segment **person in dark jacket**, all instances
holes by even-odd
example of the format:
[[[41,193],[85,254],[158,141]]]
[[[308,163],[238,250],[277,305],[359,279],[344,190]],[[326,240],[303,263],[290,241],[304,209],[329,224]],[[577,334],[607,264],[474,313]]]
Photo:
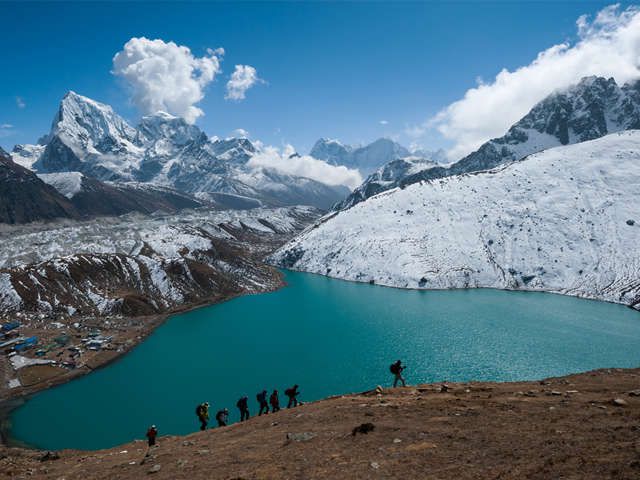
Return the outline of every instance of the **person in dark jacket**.
[[[407,367],[403,366],[401,360],[398,360],[390,366],[390,370],[393,375],[394,373],[394,382],[393,387],[395,388],[400,380],[403,387],[406,386],[405,381],[402,375],[403,370]]]
[[[256,395],[256,398],[259,404],[259,416],[263,414],[263,410],[265,414],[269,414],[269,406],[267,400],[267,392],[265,389]]]
[[[205,402],[198,405],[196,409],[196,414],[201,424],[200,429],[201,431],[206,430],[208,424],[209,418],[209,402]]]
[[[299,403],[297,399],[299,393],[298,389],[299,387],[297,384],[292,387],[285,390],[285,394],[289,399],[288,403],[287,408],[296,407]]]
[[[269,400],[271,405],[272,412],[274,413],[280,410],[279,401],[278,390],[274,390],[271,395]]]
[[[158,431],[155,425],[153,425],[146,431],[146,436],[148,440],[148,446],[151,447],[155,445],[156,445],[156,438],[158,434]]]
[[[228,409],[224,408],[216,413],[216,417],[215,417],[219,427],[222,427],[227,425],[228,419]]]
[[[236,405],[240,412],[240,421],[244,421],[249,419],[250,415],[248,405],[248,397],[244,396],[239,399]]]

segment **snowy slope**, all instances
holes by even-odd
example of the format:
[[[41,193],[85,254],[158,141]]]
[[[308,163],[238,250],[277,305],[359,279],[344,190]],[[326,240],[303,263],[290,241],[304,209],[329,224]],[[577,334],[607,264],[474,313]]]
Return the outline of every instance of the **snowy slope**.
[[[408,176],[399,184],[404,186],[421,181],[453,175],[484,170],[521,159],[528,155],[553,147],[577,143],[598,138],[610,133],[632,129],[640,129],[640,79],[619,86],[613,78],[593,77],[584,77],[579,83],[564,90],[553,93],[533,107],[529,113],[510,128],[504,136],[488,141],[476,151],[454,163],[450,167],[431,169]]]
[[[380,284],[408,288],[452,288],[483,287],[544,290],[640,306],[640,142],[640,131],[634,130],[609,135],[596,140],[546,150],[515,163],[486,172],[448,177],[382,193],[349,209],[327,216],[319,225],[312,227],[274,254],[271,260],[281,266],[357,281],[374,281]]]
[[[30,225],[3,228],[0,233],[0,315],[7,315],[17,311],[30,314],[61,315],[146,315],[163,312],[186,303],[195,303],[234,293],[266,291],[279,285],[278,273],[261,262],[264,256],[318,217],[318,210],[306,207],[221,212],[201,211],[154,217],[136,215],[85,222],[67,222],[56,225]]]
[[[504,136],[486,142],[478,150],[447,166],[443,165],[442,152],[434,152],[430,157],[438,166],[429,165],[416,171],[399,172],[392,181],[380,181],[377,171],[343,201],[336,205],[336,209],[347,208],[385,190],[418,182],[460,174],[485,170],[524,158],[528,155],[550,148],[595,139],[607,134],[630,129],[640,129],[640,81],[631,82],[619,87],[613,78],[585,77],[577,84],[561,91],[556,91],[533,107],[530,112],[510,128]]]
[[[79,172],[59,172],[61,173],[39,174],[38,177],[46,183],[54,187],[59,192],[67,198],[72,199],[75,195],[81,191],[83,175]]]

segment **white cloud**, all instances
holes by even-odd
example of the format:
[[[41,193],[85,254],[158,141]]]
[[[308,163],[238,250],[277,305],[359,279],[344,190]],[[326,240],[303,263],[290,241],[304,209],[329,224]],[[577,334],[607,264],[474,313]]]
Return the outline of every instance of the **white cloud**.
[[[333,166],[324,161],[306,155],[302,156],[296,154],[295,150],[291,145],[287,145],[281,150],[271,146],[264,147],[248,161],[248,166],[256,168],[262,167],[271,168],[284,173],[309,178],[330,185],[343,185],[353,189],[362,183],[362,177],[358,171],[342,166]]]
[[[173,42],[166,42],[160,39],[152,40],[143,37],[139,38],[133,37],[125,44],[122,50],[113,57],[113,73],[126,81],[131,88],[133,104],[145,115],[163,111],[182,117],[191,124],[204,112],[194,105],[204,99],[206,86],[213,81],[220,68],[220,63],[224,53],[224,49],[208,50],[205,56],[195,57],[187,46],[180,46]]]
[[[245,99],[246,91],[257,83],[262,81],[258,76],[255,68],[248,65],[236,65],[234,71],[226,85],[227,92],[224,98],[238,101]]]
[[[380,120],[379,123],[381,125],[387,125],[390,123],[386,120]]]
[[[237,137],[242,137],[247,138],[249,137],[249,133],[247,130],[240,128],[239,128],[232,131],[232,136]]]
[[[5,138],[10,136],[14,134],[14,129],[13,125],[7,123],[5,124],[0,124],[0,138]]]
[[[620,84],[640,76],[640,9],[632,6],[622,11],[617,4],[602,9],[591,21],[586,15],[577,19],[578,41],[573,44],[567,42],[553,46],[541,52],[530,64],[511,71],[503,69],[492,82],[484,83],[480,80],[477,86],[468,90],[463,98],[451,104],[433,118],[421,125],[408,128],[404,133],[413,138],[418,138],[434,127],[447,138],[454,142],[454,146],[448,153],[450,159],[458,159],[474,150],[487,140],[503,135],[509,127],[525,115],[535,104],[554,91],[578,82],[582,77],[592,75],[614,77]]]
[[[23,98],[19,96],[16,96],[15,98],[16,104],[18,108],[23,109],[26,107],[26,104]]]

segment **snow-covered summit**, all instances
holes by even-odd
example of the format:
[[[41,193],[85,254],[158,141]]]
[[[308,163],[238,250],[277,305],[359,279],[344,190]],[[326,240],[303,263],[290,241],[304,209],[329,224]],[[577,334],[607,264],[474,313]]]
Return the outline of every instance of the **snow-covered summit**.
[[[206,199],[218,199],[219,195],[231,195],[251,199],[253,203],[276,206],[296,204],[307,204],[326,209],[346,195],[345,189],[300,177],[265,173],[264,169],[249,166],[248,161],[257,151],[257,147],[246,137],[220,139],[211,139],[195,125],[188,124],[184,119],[162,112],[145,116],[135,128],[115,113],[111,107],[70,91],[62,100],[50,132],[45,139],[46,146],[18,146],[16,151],[19,162],[41,174],[51,174],[67,172],[78,172],[101,181],[124,182],[141,182],[174,189]],[[58,181],[72,181],[72,176],[58,176]]]
[[[316,143],[310,152],[310,156],[322,160],[324,160],[333,165],[341,165],[350,168],[358,169],[362,174],[366,175],[371,173],[388,162],[396,159],[411,156],[410,152],[404,147],[391,139],[385,138],[381,138],[365,146],[357,146],[345,145],[334,139],[321,138]]]
[[[410,176],[403,181],[401,185],[408,185],[419,181],[446,176],[489,169],[502,164],[519,160],[531,154],[553,147],[581,142],[598,138],[610,133],[633,129],[640,129],[640,79],[619,86],[613,78],[606,79],[602,77],[586,77],[574,86],[553,93],[533,107],[529,113],[510,128],[508,132],[502,137],[491,140],[484,144],[476,151],[453,164],[448,168],[432,169]]]
[[[452,288],[485,287],[550,291],[623,303],[640,308],[640,221],[637,200],[640,196],[640,131],[632,130],[608,135],[595,140],[554,148],[529,156],[525,160],[483,172],[453,176],[394,189],[374,196],[348,209],[327,216],[324,221],[309,229],[277,252],[271,259],[280,266],[352,280],[409,288]]]
[[[528,114],[510,128],[504,136],[488,141],[476,151],[449,165],[445,165],[444,151],[426,152],[420,150],[412,152],[434,161],[436,165],[426,164],[424,169],[397,169],[397,161],[388,167],[399,173],[390,181],[382,181],[378,171],[373,174],[347,198],[336,205],[336,209],[348,208],[380,192],[400,186],[406,186],[420,181],[485,170],[507,163],[520,160],[531,154],[553,147],[581,142],[601,137],[609,133],[640,128],[640,80],[619,87],[613,78],[585,77],[579,83],[566,89],[554,92],[532,108]]]

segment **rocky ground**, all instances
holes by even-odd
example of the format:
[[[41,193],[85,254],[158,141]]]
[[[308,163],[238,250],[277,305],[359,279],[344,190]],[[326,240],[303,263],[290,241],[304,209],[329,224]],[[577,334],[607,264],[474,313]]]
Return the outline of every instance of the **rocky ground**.
[[[537,382],[499,383],[459,383],[443,388],[441,384],[381,390],[332,398],[253,419],[247,422],[181,437],[160,437],[158,446],[146,456],[146,443],[140,440],[108,450],[92,452],[64,451],[53,453],[6,448],[0,452],[0,477],[20,479],[137,479],[149,476],[156,479],[283,479],[338,478],[361,479],[380,478],[479,479],[565,478],[574,479],[640,479],[640,369],[624,370],[615,369],[591,372]]]

